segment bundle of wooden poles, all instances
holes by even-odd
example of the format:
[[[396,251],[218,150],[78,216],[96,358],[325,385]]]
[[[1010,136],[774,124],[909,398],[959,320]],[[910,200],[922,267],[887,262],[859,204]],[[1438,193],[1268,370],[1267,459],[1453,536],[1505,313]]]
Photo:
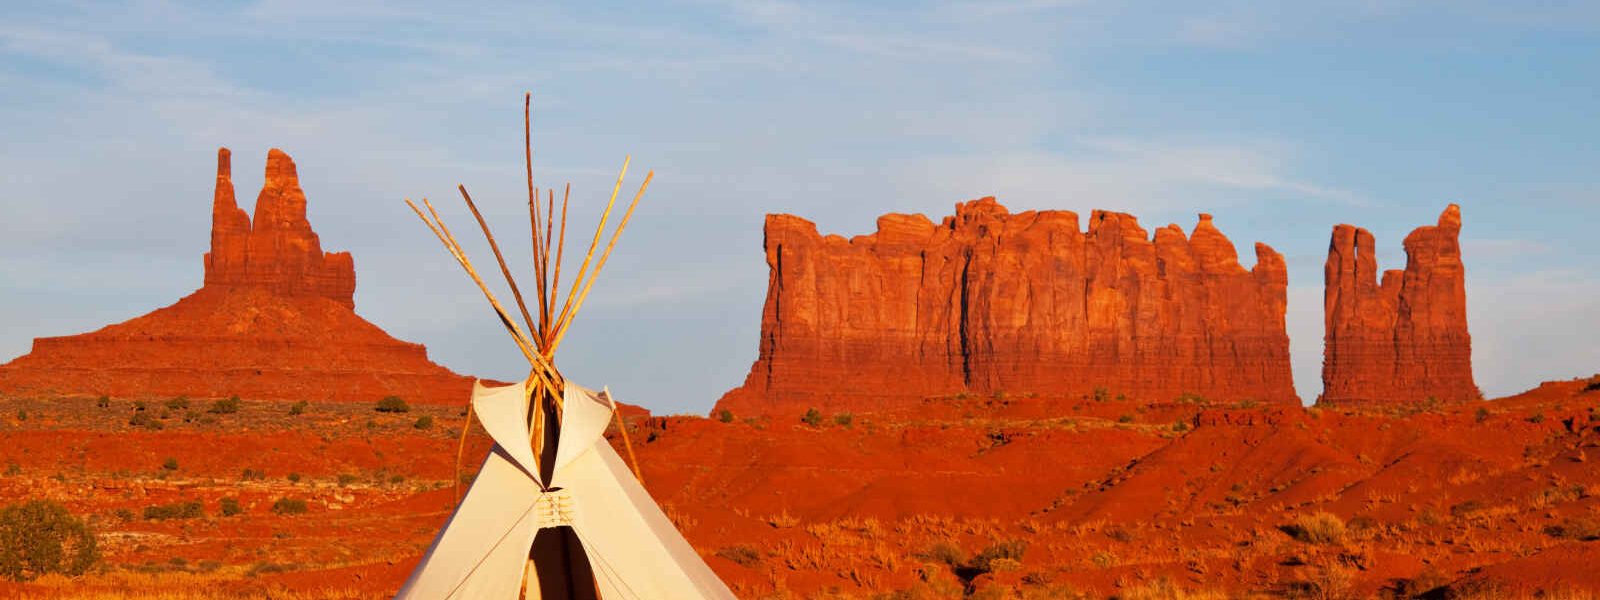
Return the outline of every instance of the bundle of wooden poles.
[[[563,401],[564,379],[554,364],[555,353],[654,176],[648,173],[596,261],[596,253],[613,211],[632,157],[624,161],[583,260],[565,295],[560,294],[568,208],[571,192],[570,182],[565,186],[559,216],[555,214],[554,189],[548,189],[543,204],[533,178],[531,132],[531,92],[524,97],[525,166],[532,245],[532,268],[536,284],[537,314],[532,313],[488,225],[464,185],[458,185],[459,193],[480,227],[514,299],[526,329],[513,317],[490,289],[429,200],[422,200],[426,213],[409,199],[405,201],[452,255],[480,289],[530,365],[527,416],[534,456],[546,464],[546,446],[555,443]],[[473,413],[469,400],[456,457],[456,499],[460,502],[459,473],[467,432],[472,423]],[[643,480],[619,409],[613,413],[635,476]],[[535,478],[541,487],[549,486],[553,465],[540,464],[540,476]]]

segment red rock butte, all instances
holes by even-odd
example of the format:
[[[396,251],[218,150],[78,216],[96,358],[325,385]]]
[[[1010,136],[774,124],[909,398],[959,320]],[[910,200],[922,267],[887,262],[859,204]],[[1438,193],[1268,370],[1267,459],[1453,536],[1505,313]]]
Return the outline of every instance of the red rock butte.
[[[921,215],[890,214],[879,218],[877,233],[852,238],[820,235],[813,223],[791,215],[768,215],[765,224],[765,251],[770,272],[757,359],[743,385],[725,394],[716,407],[739,413],[790,413],[811,406],[840,409],[970,391],[978,393],[1105,394],[1161,403],[1191,393],[1215,400],[1243,400],[1295,404],[1285,320],[1287,274],[1283,257],[1265,244],[1255,244],[1256,265],[1248,270],[1240,265],[1234,246],[1203,213],[1190,235],[1174,224],[1156,230],[1153,240],[1131,214],[1093,211],[1085,234],[1075,213],[1066,211],[1010,212],[990,197],[956,205],[956,214],[936,224]]]
[[[15,394],[35,393],[128,396],[176,396],[369,401],[392,395],[420,402],[459,402],[468,395],[472,381],[429,361],[424,346],[395,339],[354,312],[355,273],[351,254],[324,252],[306,217],[306,202],[292,158],[276,148],[268,153],[264,185],[257,199],[253,219],[237,206],[231,179],[230,151],[219,149],[210,250],[204,257],[204,286],[170,306],[133,319],[80,335],[34,339],[32,352],[0,367],[0,390]]]
[[[1464,271],[1459,242],[1461,219],[1459,206],[1451,203],[1440,216],[1437,225],[1418,227],[1403,240],[1408,262],[1404,270],[1385,270],[1379,282],[1373,237],[1367,230],[1346,224],[1334,226],[1325,269],[1325,341],[1322,401],[1331,403],[1384,401],[1407,402],[1428,400],[1455,401],[1481,398],[1471,369],[1471,341],[1467,324]]]

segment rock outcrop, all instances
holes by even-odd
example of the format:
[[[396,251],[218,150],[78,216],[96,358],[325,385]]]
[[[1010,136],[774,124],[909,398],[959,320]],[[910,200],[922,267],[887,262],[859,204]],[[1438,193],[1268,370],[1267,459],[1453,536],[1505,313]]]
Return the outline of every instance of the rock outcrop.
[[[228,149],[219,150],[210,253],[206,253],[204,286],[172,305],[131,320],[79,335],[35,339],[30,353],[0,367],[0,392],[77,395],[226,397],[236,395],[244,398],[371,401],[390,395],[421,402],[462,402],[468,395],[472,381],[429,361],[424,346],[397,340],[353,312],[354,266],[349,253],[324,253],[306,217],[306,201],[290,157],[276,148],[269,152],[264,186],[257,201],[253,220],[235,204]]]
[[[269,150],[263,188],[257,198],[253,220],[236,205],[231,179],[230,152],[226,148],[219,150],[217,181],[213,204],[213,226],[210,252],[205,255],[205,287],[243,287],[265,289],[278,296],[327,298],[353,308],[355,281],[353,261],[350,253],[324,253],[306,217],[306,198],[300,186],[295,165],[288,155],[277,149]]]
[[[1169,401],[1189,393],[1212,399],[1295,403],[1284,320],[1287,279],[1284,258],[1265,244],[1256,244],[1256,266],[1248,271],[1239,264],[1234,246],[1204,214],[1190,235],[1174,224],[1157,230],[1154,239],[1128,214],[1095,210],[1084,233],[1074,212],[1060,211],[1010,213],[991,197],[957,205],[956,214],[936,224],[920,214],[880,216],[876,233],[851,239],[820,235],[813,223],[790,215],[768,215],[765,225],[765,249],[770,272],[758,357],[743,386],[725,394],[716,407],[740,414],[802,411],[808,406],[847,408],[867,402],[902,401],[966,391],[1072,395],[1102,393],[1149,401]]]
[[[1406,269],[1384,271],[1379,282],[1373,237],[1367,230],[1343,223],[1334,227],[1325,269],[1325,341],[1322,402],[1421,401],[1430,399],[1453,401],[1481,398],[1471,370],[1471,341],[1467,325],[1464,273],[1459,241],[1461,222],[1459,205],[1450,204],[1434,226],[1418,227],[1405,238]]]

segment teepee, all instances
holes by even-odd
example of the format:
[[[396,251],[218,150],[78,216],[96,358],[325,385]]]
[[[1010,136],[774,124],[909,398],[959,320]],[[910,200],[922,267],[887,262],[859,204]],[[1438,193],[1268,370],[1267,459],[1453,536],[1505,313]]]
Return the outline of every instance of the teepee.
[[[691,547],[640,484],[636,462],[632,471],[603,436],[610,423],[616,421],[631,460],[633,453],[614,400],[607,391],[596,392],[567,381],[554,366],[554,353],[654,175],[648,174],[597,260],[595,254],[628,168],[626,159],[588,250],[564,299],[559,293],[570,184],[566,189],[558,219],[552,189],[543,207],[533,182],[528,113],[531,96],[525,96],[524,123],[530,219],[533,233],[533,276],[537,284],[537,315],[531,312],[488,226],[464,187],[457,187],[486,238],[519,309],[526,332],[489,289],[431,203],[423,199],[427,212],[406,201],[476,283],[529,363],[532,371],[524,381],[505,386],[474,385],[468,410],[468,427],[474,413],[495,444],[464,497],[396,597],[400,599],[656,599],[733,598],[732,594]]]

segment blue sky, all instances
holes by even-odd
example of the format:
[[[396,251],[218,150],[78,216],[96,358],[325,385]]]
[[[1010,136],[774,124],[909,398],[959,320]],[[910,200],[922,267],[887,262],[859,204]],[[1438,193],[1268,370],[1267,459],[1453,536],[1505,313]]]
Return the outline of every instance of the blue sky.
[[[564,372],[661,412],[700,412],[741,379],[755,356],[765,278],[760,226],[764,212],[790,212],[813,219],[825,233],[867,234],[881,212],[923,212],[936,219],[964,200],[993,194],[1013,209],[1124,210],[1151,229],[1210,211],[1250,264],[1250,243],[1263,240],[1286,254],[1290,265],[1290,329],[1297,387],[1308,402],[1320,390],[1322,265],[1332,224],[1351,221],[1375,232],[1384,269],[1404,266],[1399,239],[1453,201],[1463,204],[1469,307],[1478,382],[1492,397],[1600,370],[1600,264],[1594,226],[1600,216],[1600,4],[1578,2],[1336,1],[1179,3],[1027,0],[872,5],[732,1],[564,6],[513,3],[443,11],[438,3],[287,1],[235,3],[6,3],[0,14],[0,360],[25,353],[32,337],[82,332],[163,306],[200,284],[216,146],[233,148],[239,197],[253,201],[267,148],[282,147],[298,161],[313,223],[327,248],[355,253],[358,312],[460,372],[520,378],[526,367],[471,286],[400,200],[434,198],[465,228],[452,188],[464,182],[496,223],[522,223],[520,94],[535,92],[536,172],[542,182],[572,182],[584,209],[573,222],[589,223],[625,153],[657,178],[561,353]]]

